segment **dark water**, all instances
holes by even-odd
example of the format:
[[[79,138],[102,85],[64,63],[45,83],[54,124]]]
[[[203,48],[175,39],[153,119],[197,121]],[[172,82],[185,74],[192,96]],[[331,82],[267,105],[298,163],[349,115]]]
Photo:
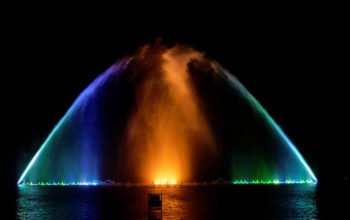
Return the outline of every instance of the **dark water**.
[[[280,219],[319,219],[319,209],[317,201],[317,191],[315,185],[233,185],[231,186],[203,186],[174,188],[130,187],[95,186],[75,186],[67,187],[43,186],[22,186],[18,188],[17,207],[17,218],[22,219],[148,219],[147,202],[147,193],[163,193],[163,219],[227,219],[244,218],[255,219],[259,218]]]

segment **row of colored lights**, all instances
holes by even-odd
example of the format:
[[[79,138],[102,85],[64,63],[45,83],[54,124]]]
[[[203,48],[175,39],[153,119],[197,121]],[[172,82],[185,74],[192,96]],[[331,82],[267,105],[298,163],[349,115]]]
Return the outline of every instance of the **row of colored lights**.
[[[267,180],[269,181],[257,180],[250,181],[244,180],[238,180],[240,181],[235,180],[237,181],[232,181],[233,184],[316,184],[317,182],[310,180],[303,180],[299,181],[293,180],[287,180],[283,181],[275,180]],[[17,185],[39,186],[89,186],[100,185],[98,184],[100,183],[91,181],[89,182],[40,182],[36,183],[30,182],[24,182]],[[160,184],[154,184],[157,185],[162,185]]]
[[[17,185],[21,185],[38,186],[91,186],[98,185],[98,183],[97,182],[93,182],[89,181],[91,182],[51,182],[40,182],[36,183],[30,182],[24,182]]]
[[[302,180],[298,181],[294,180],[287,180],[283,181],[277,180],[270,180],[266,181],[260,180],[261,181],[257,180],[249,181],[244,180],[241,180],[237,181],[233,181],[233,184],[314,184],[318,183],[312,180]]]

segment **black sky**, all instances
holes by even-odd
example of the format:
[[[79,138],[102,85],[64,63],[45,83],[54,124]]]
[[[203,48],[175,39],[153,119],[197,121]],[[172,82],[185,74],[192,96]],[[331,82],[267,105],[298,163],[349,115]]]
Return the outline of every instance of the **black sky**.
[[[2,80],[5,136],[6,141],[2,148],[4,161],[9,168],[7,184],[14,184],[24,168],[54,126],[79,94],[95,77],[106,69],[116,60],[134,52],[137,48],[161,36],[166,42],[179,42],[189,44],[205,52],[233,73],[260,102],[296,145],[309,163],[320,181],[327,182],[335,181],[344,183],[344,177],[350,174],[346,167],[349,156],[345,153],[348,146],[346,140],[348,119],[347,112],[348,90],[345,75],[350,72],[347,66],[349,46],[342,16],[333,14],[292,11],[286,14],[282,12],[275,15],[261,13],[256,16],[232,16],[226,13],[202,13],[189,19],[178,19],[165,14],[160,17],[150,18],[146,15],[142,17],[108,17],[108,22],[82,18],[65,21],[60,17],[51,20],[44,17],[34,17],[8,18],[13,22],[7,22],[4,31],[5,64],[3,69]]]

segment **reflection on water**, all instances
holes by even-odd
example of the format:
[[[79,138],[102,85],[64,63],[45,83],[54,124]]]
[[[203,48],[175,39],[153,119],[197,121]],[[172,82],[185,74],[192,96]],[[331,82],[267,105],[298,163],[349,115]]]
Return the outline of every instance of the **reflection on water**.
[[[112,218],[125,219],[147,219],[147,193],[163,193],[163,219],[207,219],[230,218],[271,218],[278,219],[295,218],[318,219],[318,209],[316,199],[316,186],[312,185],[234,185],[231,186],[206,186],[171,188],[133,187],[82,186],[64,187],[40,187],[22,186],[18,188],[17,209],[17,218],[22,219],[108,219]]]

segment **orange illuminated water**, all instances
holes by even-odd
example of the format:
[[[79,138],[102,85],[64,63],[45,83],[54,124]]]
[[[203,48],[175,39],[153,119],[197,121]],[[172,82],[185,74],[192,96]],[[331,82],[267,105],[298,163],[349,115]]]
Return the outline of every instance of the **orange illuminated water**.
[[[199,101],[190,84],[187,69],[187,65],[192,58],[201,59],[202,54],[198,52],[192,51],[181,52],[176,46],[175,48],[165,51],[159,57],[161,71],[155,72],[141,85],[136,94],[137,100],[137,106],[131,118],[128,129],[127,144],[129,148],[129,158],[132,158],[130,166],[137,165],[136,169],[140,171],[141,179],[145,182],[157,184],[175,184],[179,182],[190,180],[191,170],[191,159],[198,151],[212,151],[213,147],[213,139],[208,124],[199,107]],[[191,141],[197,138],[202,144],[193,145]]]

